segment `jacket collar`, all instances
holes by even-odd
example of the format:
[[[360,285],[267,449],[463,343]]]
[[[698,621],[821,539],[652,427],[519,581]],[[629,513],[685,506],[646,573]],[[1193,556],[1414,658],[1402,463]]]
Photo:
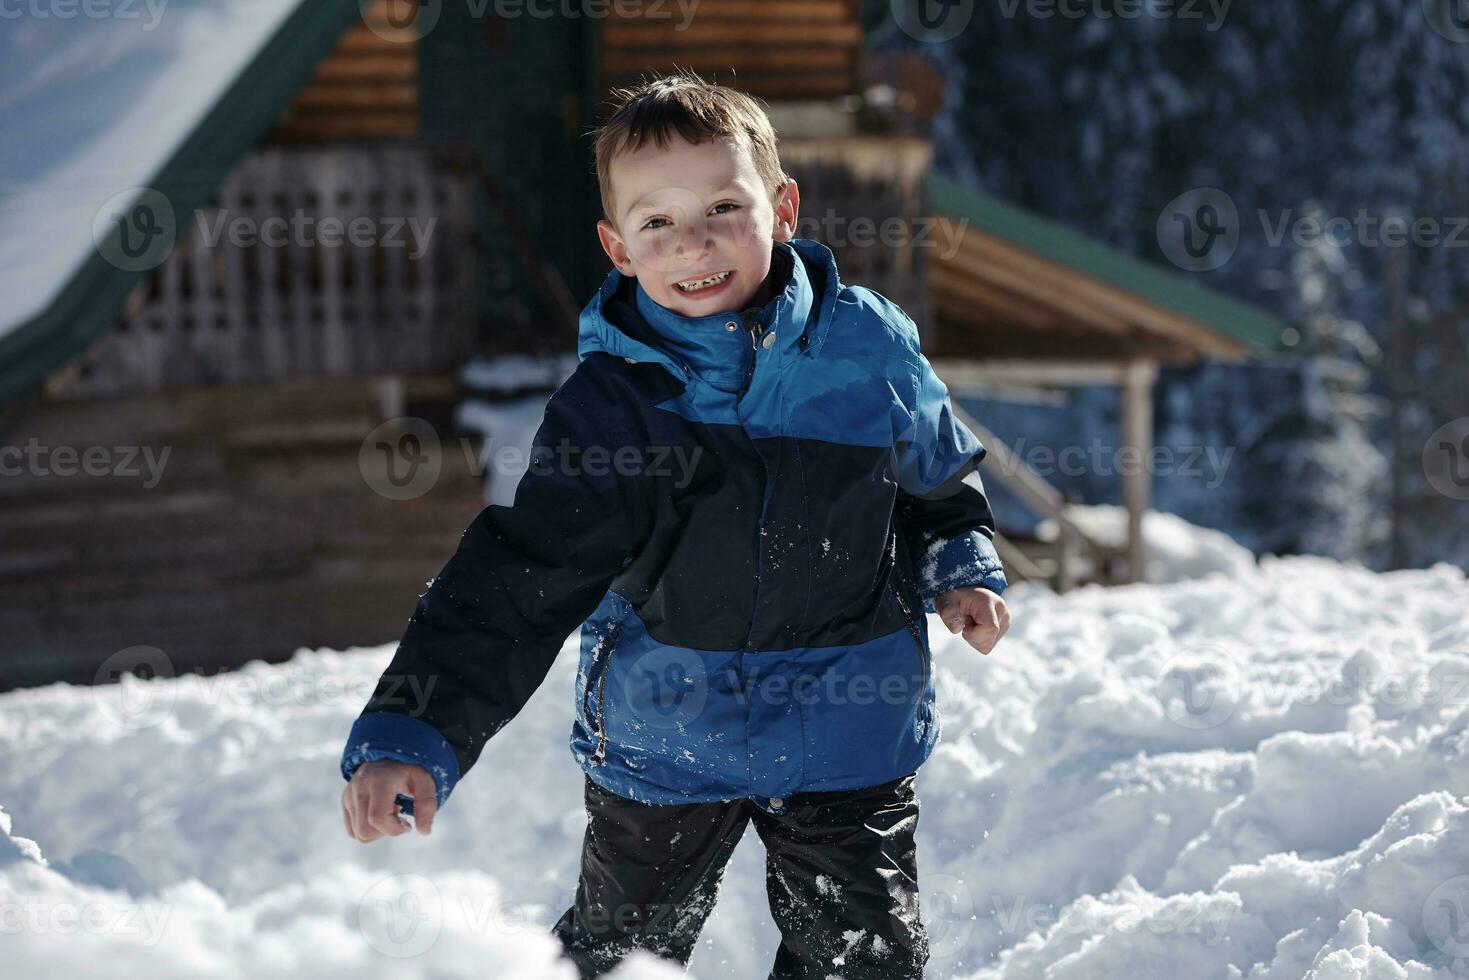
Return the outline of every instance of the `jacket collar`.
[[[840,287],[833,252],[819,241],[799,239],[772,243],[772,273],[789,266],[789,277],[783,289],[762,308],[686,318],[652,302],[633,279],[611,269],[597,294],[580,313],[578,359],[600,350],[635,361],[657,361],[685,382],[698,380],[727,391],[743,375],[745,351],[752,342],[747,328],[748,316],[758,315],[767,332],[774,332],[773,348],[783,357],[818,351],[829,327]],[[734,331],[724,326],[731,319],[741,325]]]
[[[649,296],[638,281],[634,280],[635,305],[639,314],[656,335],[659,345],[710,384],[723,390],[737,391],[742,388],[746,372],[747,351],[752,345],[751,327],[757,320],[763,329],[771,324],[781,298],[779,291],[763,307],[749,306],[737,312],[728,311],[697,317],[684,316],[661,305]],[[778,250],[772,249],[771,277],[778,283],[787,283],[792,272],[791,259]]]

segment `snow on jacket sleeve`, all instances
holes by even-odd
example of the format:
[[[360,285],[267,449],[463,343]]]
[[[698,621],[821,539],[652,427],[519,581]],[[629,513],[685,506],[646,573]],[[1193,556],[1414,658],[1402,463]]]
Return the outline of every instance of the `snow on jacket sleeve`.
[[[1008,584],[993,542],[994,521],[977,466],[988,452],[973,433],[954,415],[947,388],[926,359],[918,354],[916,395],[911,424],[896,446],[899,488],[896,509],[899,531],[906,535],[927,612],[934,612],[933,599],[947,590],[967,586],[981,586],[1001,595]]]
[[[628,438],[622,407],[581,370],[551,397],[511,506],[488,505],[462,535],[457,550],[420,598],[393,658],[352,729],[340,765],[347,780],[362,762],[386,758],[419,764],[433,774],[440,806],[475,762],[488,739],[515,716],[544,679],[567,637],[593,612],[617,574],[647,539],[651,511],[640,472],[617,452],[623,446],[642,446]]]

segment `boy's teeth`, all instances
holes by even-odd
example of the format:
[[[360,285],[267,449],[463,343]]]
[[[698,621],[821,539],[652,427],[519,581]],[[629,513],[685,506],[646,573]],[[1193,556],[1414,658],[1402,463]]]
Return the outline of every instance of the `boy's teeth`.
[[[683,291],[694,291],[712,286],[722,282],[728,277],[730,272],[726,271],[704,279],[681,282],[676,285]]]

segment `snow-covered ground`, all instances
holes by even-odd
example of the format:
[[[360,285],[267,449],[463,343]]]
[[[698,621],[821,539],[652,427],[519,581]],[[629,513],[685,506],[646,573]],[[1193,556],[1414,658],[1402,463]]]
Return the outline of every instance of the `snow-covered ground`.
[[[1021,584],[1009,591],[1014,627],[989,658],[933,624],[943,729],[938,753],[920,770],[919,863],[933,977],[1320,980],[1469,977],[1469,586],[1457,567],[1382,574],[1313,558],[1250,560],[1212,540],[1193,548],[1165,521],[1179,565],[1155,569],[1168,584],[1082,589],[1062,597]],[[60,685],[0,696],[0,973],[17,977],[571,978],[546,931],[572,897],[582,832],[581,775],[566,747],[575,653],[568,649],[520,718],[494,740],[439,817],[434,833],[358,845],[343,832],[337,762],[347,730],[391,653],[384,649],[300,652],[289,664],[88,689]],[[763,896],[763,850],[752,831],[738,849],[690,972],[701,979],[764,977],[777,939]],[[618,979],[677,977],[664,963],[627,963]],[[1174,581],[1185,563],[1208,574]]]

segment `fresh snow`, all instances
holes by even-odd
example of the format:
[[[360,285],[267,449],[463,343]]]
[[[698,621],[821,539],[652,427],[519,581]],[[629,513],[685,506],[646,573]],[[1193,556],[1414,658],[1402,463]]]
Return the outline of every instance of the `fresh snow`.
[[[1356,980],[1469,978],[1469,582],[1454,566],[1380,574],[1324,559],[1231,556],[1217,538],[1164,522],[1183,560],[1159,568],[1168,577],[1209,552],[1203,578],[1056,594],[1036,585],[1011,586],[1012,632],[985,658],[931,620],[943,730],[939,748],[918,775],[921,909],[931,937],[930,978]],[[0,940],[7,977],[568,978],[546,931],[573,897],[584,824],[581,775],[566,747],[576,654],[571,640],[542,689],[492,744],[440,814],[434,833],[357,845],[342,830],[337,762],[349,727],[393,649],[302,650],[287,664],[92,688],[57,685],[0,696]],[[749,832],[734,858],[690,972],[703,979],[765,976],[778,939],[765,904],[762,844]],[[623,965],[617,980],[681,975],[646,958]]]

